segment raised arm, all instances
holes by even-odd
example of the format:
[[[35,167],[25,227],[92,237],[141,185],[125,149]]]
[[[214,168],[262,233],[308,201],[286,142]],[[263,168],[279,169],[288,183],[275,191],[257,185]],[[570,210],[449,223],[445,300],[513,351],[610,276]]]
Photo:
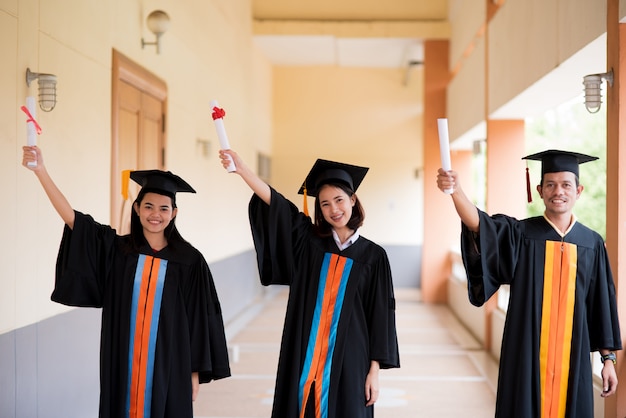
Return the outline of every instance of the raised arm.
[[[34,172],[53,206],[64,222],[72,229],[74,225],[75,215],[74,210],[60,190],[58,188],[46,170],[41,150],[36,146],[23,146],[23,158],[22,165]],[[27,164],[32,161],[36,161],[37,165],[33,167]]]
[[[235,173],[240,175],[256,195],[269,205],[271,198],[271,191],[269,185],[262,180],[251,170],[247,166],[234,150],[220,150],[219,154],[222,164],[226,168],[229,166],[230,162],[227,156],[231,156],[232,157],[236,167]]]
[[[451,195],[456,210],[462,222],[466,225],[468,229],[474,232],[478,232],[479,228],[479,217],[477,208],[468,198],[464,193],[460,184],[458,173],[452,170],[446,172],[446,171],[439,167],[437,178],[437,185],[439,189],[443,191],[452,188],[453,192]]]

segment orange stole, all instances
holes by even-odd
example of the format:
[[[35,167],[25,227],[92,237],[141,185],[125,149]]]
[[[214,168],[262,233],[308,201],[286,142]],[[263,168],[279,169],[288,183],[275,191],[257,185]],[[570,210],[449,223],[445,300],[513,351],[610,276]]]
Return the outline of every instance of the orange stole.
[[[151,411],[152,383],[154,368],[154,358],[163,289],[168,261],[145,255],[140,253],[135,278],[131,311],[129,359],[129,367],[126,414],[128,418],[149,418]]]
[[[312,326],[307,348],[307,352],[299,384],[300,418],[303,418],[306,411],[306,407],[312,386],[314,387],[315,405],[315,418],[324,418],[328,417],[328,403],[331,368],[337,333],[337,329],[352,263],[351,259],[331,253],[326,253],[320,274],[320,280]]]
[[[546,241],[541,329],[540,342],[541,413],[541,418],[560,418],[565,416],[570,362],[571,346],[576,284],[577,258],[577,246],[573,244],[554,241]]]

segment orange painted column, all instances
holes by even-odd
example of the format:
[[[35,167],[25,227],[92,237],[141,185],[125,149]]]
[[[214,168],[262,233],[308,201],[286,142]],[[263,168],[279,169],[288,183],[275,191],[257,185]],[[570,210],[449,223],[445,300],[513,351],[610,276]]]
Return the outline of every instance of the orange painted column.
[[[487,124],[486,193],[486,210],[489,214],[502,213],[522,219],[526,217],[526,205],[527,201],[525,169],[526,165],[521,159],[525,154],[525,122],[521,120],[488,120]],[[494,311],[497,307],[497,293],[484,305],[485,313],[485,349],[491,349],[493,337],[492,333],[491,320]]]
[[[626,24],[620,23],[619,0],[607,0],[607,71],[612,69],[614,74],[612,87],[605,84],[607,113],[607,190],[606,243],[617,291],[618,313],[621,325],[622,345],[624,344],[626,317],[626,164],[622,163],[626,160],[626,106],[621,107],[623,97],[626,104],[626,83],[619,83],[626,75],[626,64],[622,67],[621,62],[626,60]],[[617,353],[617,370],[619,382],[616,395],[605,400],[605,418],[621,418],[626,416],[626,356],[623,350]]]
[[[452,245],[459,245],[460,221],[450,197],[442,193],[436,186],[437,169],[441,167],[437,119],[446,117],[446,89],[449,81],[448,48],[448,41],[430,40],[425,42],[424,93],[424,172],[424,241],[422,257],[421,290],[423,301],[429,303],[445,303],[447,299],[447,282],[451,272],[450,250]],[[471,162],[471,152],[451,152],[452,166],[455,170],[462,169],[467,161]]]
[[[487,179],[486,202],[487,209],[490,214],[502,213],[519,218],[526,218],[526,205],[527,201],[526,184],[526,162],[521,158],[525,156],[525,120],[488,120],[487,125],[487,163],[486,172]],[[538,198],[534,187],[538,182],[541,166],[537,163],[534,167],[530,166],[531,172],[535,171],[535,184],[531,184],[534,199]]]

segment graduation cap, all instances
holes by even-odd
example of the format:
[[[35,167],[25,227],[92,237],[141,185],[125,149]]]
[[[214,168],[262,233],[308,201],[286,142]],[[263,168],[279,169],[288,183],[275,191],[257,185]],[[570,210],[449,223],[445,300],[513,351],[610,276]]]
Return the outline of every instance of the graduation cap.
[[[131,171],[129,177],[134,181],[140,185],[142,189],[151,190],[162,193],[171,197],[175,197],[176,192],[186,192],[197,193],[188,183],[178,176],[169,171],[155,170],[140,170],[138,171]]]
[[[558,150],[548,150],[533,154],[531,154],[521,159],[540,161],[542,162],[541,176],[547,173],[564,172],[564,171],[571,172],[579,178],[579,165],[591,161],[597,160],[598,157],[591,156],[574,152]],[[530,191],[530,181],[527,167],[526,171],[527,183],[528,202],[532,202]]]
[[[306,200],[307,195],[313,196],[317,196],[320,188],[325,184],[337,182],[343,183],[355,193],[369,169],[369,168],[321,159],[317,159],[304,181],[297,194],[304,194],[304,213],[308,215]]]

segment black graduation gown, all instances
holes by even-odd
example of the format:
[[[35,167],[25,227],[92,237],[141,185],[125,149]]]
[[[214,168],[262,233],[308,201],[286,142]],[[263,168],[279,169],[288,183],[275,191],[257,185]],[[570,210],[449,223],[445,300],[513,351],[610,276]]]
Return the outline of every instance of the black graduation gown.
[[[621,350],[621,340],[617,313],[614,283],[604,242],[597,233],[577,222],[570,229],[563,238],[543,216],[520,221],[504,215],[489,216],[480,210],[480,231],[477,237],[463,225],[462,240],[462,253],[468,277],[469,300],[479,307],[492,296],[502,284],[510,284],[510,297],[502,344],[496,410],[496,416],[506,418],[531,418],[553,416],[576,418],[593,416],[592,370],[590,364],[590,352],[600,349]],[[558,413],[551,415],[544,411],[550,406]]]
[[[199,372],[200,383],[230,376],[230,371],[220,305],[208,265],[199,251],[187,243],[172,244],[157,253],[147,246],[137,253],[127,251],[129,236],[118,236],[112,228],[97,223],[89,216],[76,211],[74,228],[65,227],[57,261],[55,289],[52,294],[52,300],[66,305],[102,308],[100,367],[100,418],[129,417],[130,396],[138,401],[132,403],[144,411],[143,418],[192,417],[191,372]]]
[[[365,407],[365,382],[371,360],[378,360],[382,369],[400,367],[395,322],[395,301],[389,261],[383,248],[361,236],[343,252],[339,250],[333,238],[319,238],[313,233],[311,220],[272,188],[271,205],[267,205],[254,194],[250,202],[249,214],[262,285],[280,284],[290,286],[278,367],[272,418],[298,418],[303,398],[309,399],[308,406],[315,402],[315,388],[320,392],[322,416],[329,418],[360,418],[373,416],[373,407]],[[327,302],[322,309],[322,298]]]

